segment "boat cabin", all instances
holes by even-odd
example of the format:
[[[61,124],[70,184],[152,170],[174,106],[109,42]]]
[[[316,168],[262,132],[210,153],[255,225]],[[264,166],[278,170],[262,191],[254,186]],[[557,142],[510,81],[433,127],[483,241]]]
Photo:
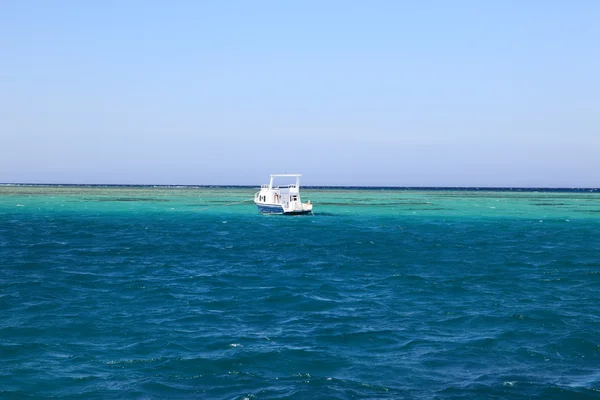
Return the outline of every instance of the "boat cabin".
[[[260,191],[255,194],[255,202],[260,212],[264,213],[287,214],[303,214],[312,212],[312,205],[309,201],[303,204],[301,200],[299,188],[300,188],[300,174],[271,174],[269,184],[261,186]],[[295,183],[282,186],[277,186],[274,184],[275,178],[295,178]]]

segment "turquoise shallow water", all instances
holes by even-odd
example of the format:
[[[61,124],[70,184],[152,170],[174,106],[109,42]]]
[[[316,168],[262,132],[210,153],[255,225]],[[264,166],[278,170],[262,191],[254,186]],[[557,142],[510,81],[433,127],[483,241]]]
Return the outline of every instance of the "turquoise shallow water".
[[[0,398],[162,399],[167,398],[256,399],[293,398],[461,399],[466,398],[515,399],[600,399],[600,192],[443,191],[306,189],[302,195],[315,205],[315,215],[291,217],[259,215],[249,200],[255,188],[194,188],[26,187],[2,186],[0,192]]]

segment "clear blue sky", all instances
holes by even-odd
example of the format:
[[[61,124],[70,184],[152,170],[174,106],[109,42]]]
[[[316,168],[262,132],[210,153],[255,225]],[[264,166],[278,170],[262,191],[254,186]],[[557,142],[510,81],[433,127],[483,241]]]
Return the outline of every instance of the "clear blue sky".
[[[0,182],[184,184],[265,184],[270,173],[304,173],[303,184],[319,185],[502,186],[600,187],[600,1],[259,1],[81,1],[3,0],[0,6]]]

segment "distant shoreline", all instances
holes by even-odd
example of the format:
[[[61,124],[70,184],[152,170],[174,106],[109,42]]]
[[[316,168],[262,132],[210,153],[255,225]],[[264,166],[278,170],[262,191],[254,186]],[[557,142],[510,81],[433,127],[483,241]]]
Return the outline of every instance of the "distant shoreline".
[[[302,188],[309,189],[350,190],[396,190],[445,191],[493,191],[504,192],[508,191],[523,192],[600,192],[600,188],[559,188],[537,187],[460,187],[412,186],[359,186],[307,185]],[[168,185],[164,184],[160,185],[144,184],[71,184],[55,183],[51,184],[39,183],[0,183],[0,187],[46,187],[101,188],[159,188],[182,189],[215,188],[249,188],[247,189],[260,187],[257,185]]]

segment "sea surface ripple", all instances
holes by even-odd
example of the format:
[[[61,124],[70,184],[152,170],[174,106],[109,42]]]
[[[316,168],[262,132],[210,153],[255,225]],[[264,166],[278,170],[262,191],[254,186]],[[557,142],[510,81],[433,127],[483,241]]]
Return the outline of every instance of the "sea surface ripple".
[[[474,398],[503,399],[600,399],[600,193],[383,191],[311,189],[304,194],[315,204],[315,215],[292,217],[260,215],[249,201],[254,191],[243,188],[153,188],[1,187],[0,196],[0,398],[160,399],[164,398],[251,399],[403,399],[451,399]]]

